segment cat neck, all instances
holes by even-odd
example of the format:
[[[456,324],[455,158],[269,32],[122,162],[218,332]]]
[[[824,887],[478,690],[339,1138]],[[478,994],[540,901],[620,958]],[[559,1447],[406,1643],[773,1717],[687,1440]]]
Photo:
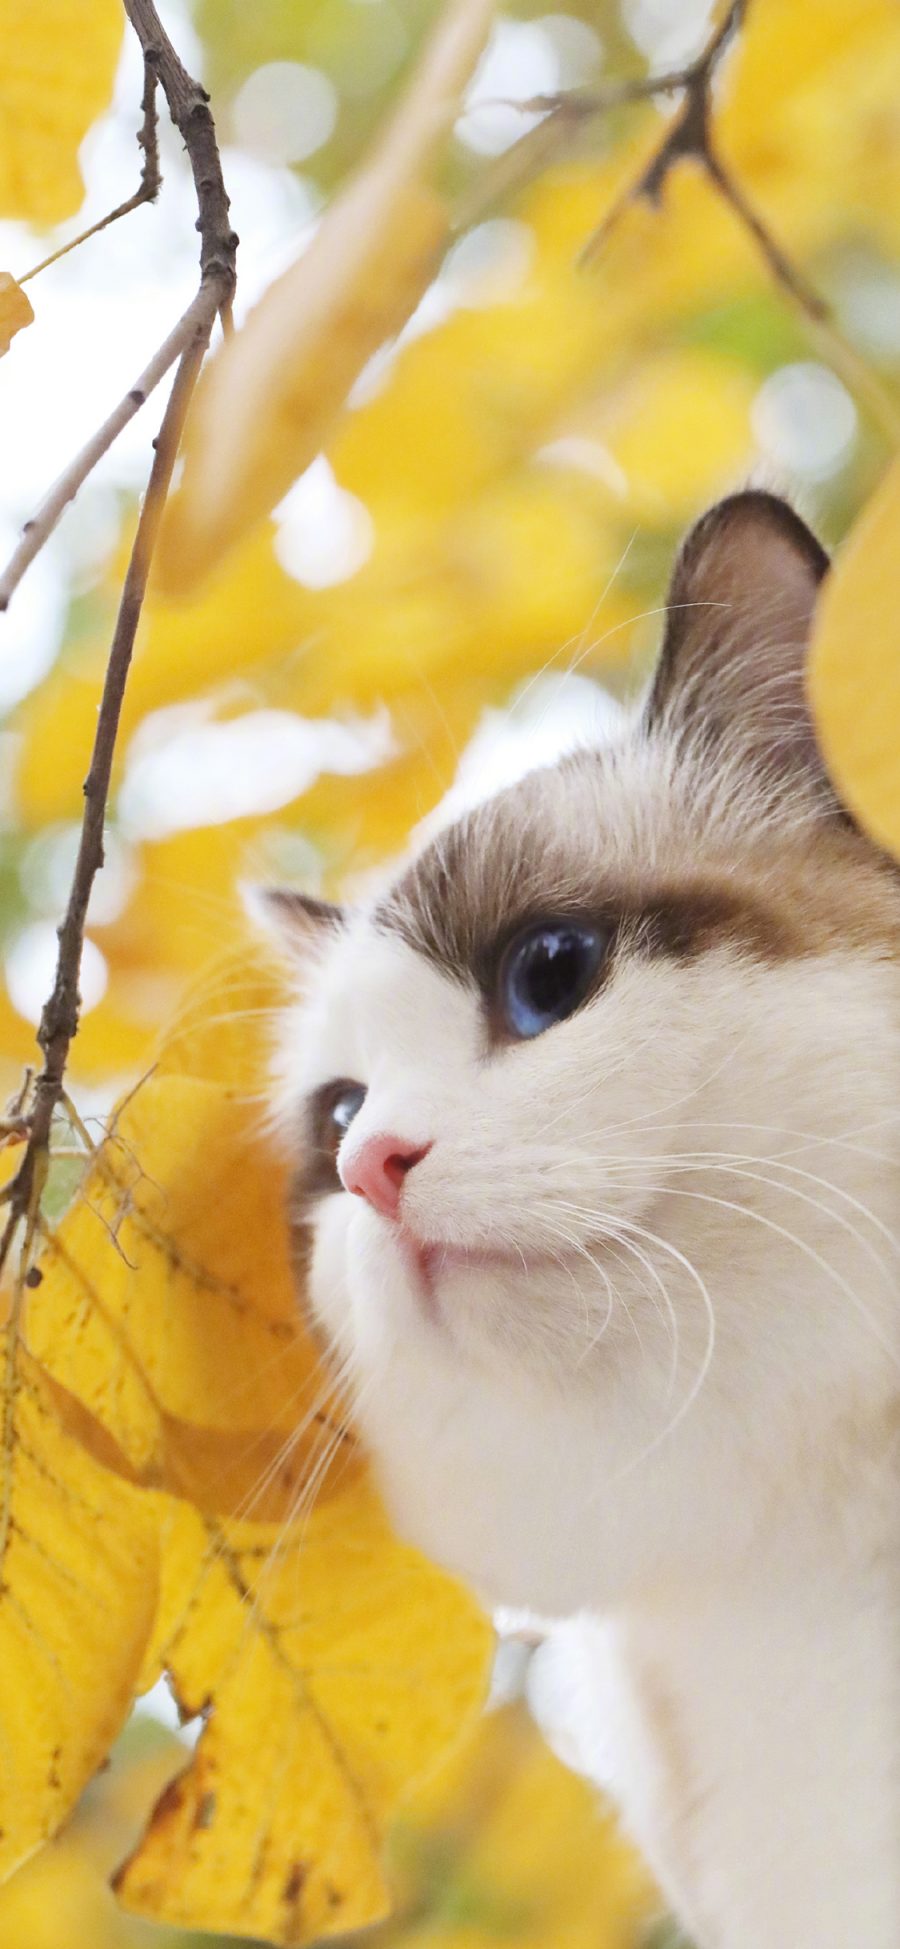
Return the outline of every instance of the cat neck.
[[[636,1599],[613,1616],[603,1636],[604,1696],[612,1732],[614,1789],[625,1816],[665,1891],[704,1949],[847,1949],[852,1942],[874,1949],[895,1949],[900,1936],[900,1564],[897,1475],[888,1469],[830,1513],[823,1497],[817,1522],[790,1509],[742,1566]]]

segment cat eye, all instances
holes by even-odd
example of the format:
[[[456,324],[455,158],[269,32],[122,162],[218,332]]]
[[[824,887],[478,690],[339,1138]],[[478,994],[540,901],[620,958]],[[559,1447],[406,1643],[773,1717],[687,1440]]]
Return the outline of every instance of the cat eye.
[[[366,1091],[364,1086],[353,1083],[343,1083],[334,1087],[338,1093],[332,1093],[330,1109],[330,1118],[338,1146],[364,1102]]]
[[[307,1188],[310,1193],[342,1189],[335,1161],[344,1136],[361,1108],[366,1096],[366,1087],[349,1079],[338,1079],[317,1092],[311,1103],[312,1133],[312,1167],[307,1176]]]
[[[518,1039],[530,1039],[571,1015],[587,995],[612,942],[611,929],[560,920],[532,927],[515,937],[502,959],[499,976],[499,1002],[506,1030]]]

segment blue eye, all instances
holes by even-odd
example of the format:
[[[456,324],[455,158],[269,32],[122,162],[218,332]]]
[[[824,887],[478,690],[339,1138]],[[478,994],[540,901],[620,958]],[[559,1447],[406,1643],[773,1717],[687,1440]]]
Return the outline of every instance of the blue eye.
[[[335,1134],[335,1141],[339,1144],[342,1138],[362,1106],[366,1093],[364,1086],[348,1082],[339,1086],[339,1093],[333,1095],[330,1108],[330,1115]]]
[[[510,1033],[520,1039],[532,1038],[572,1014],[586,995],[613,939],[609,930],[563,921],[536,926],[519,935],[508,948],[500,968],[499,998],[504,1024]]]

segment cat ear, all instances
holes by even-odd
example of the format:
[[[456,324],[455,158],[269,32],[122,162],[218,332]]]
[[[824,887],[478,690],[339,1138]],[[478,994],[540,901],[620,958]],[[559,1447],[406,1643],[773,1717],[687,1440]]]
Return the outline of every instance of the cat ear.
[[[290,887],[254,885],[243,889],[245,903],[252,919],[292,957],[308,958],[336,936],[345,923],[345,910],[339,906],[302,893]]]
[[[647,726],[668,725],[708,746],[725,746],[776,778],[796,773],[798,766],[825,780],[805,693],[804,667],[818,590],[828,568],[828,557],[816,538],[787,503],[766,492],[752,490],[733,495],[713,507],[689,532],[677,561],[669,591],[663,647],[647,706]]]

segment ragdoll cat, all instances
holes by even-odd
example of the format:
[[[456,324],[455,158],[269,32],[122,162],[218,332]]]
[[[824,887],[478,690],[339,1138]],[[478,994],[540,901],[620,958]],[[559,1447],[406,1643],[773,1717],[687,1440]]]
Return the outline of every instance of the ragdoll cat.
[[[311,1229],[311,1306],[352,1376],[358,1415],[399,1530],[494,1601],[559,1616],[585,1611],[607,1621],[597,1661],[622,1813],[699,1949],[898,1949],[900,1937],[900,877],[840,808],[820,762],[804,697],[804,653],[826,557],[794,512],[770,495],[747,491],[716,506],[690,534],[675,571],[662,656],[650,691],[608,743],[533,773],[437,835],[368,910],[346,913],[286,892],[270,896],[296,961],[299,1001],[283,1023],[281,1095],[297,1160],[297,1224]]]

